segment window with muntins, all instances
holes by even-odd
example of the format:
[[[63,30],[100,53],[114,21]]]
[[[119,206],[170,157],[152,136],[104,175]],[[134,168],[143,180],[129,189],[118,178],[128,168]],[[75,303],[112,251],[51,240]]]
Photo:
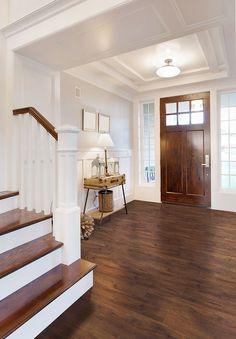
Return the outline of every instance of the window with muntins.
[[[144,183],[151,183],[155,182],[155,115],[154,102],[142,103],[141,118],[141,129],[142,127],[141,136],[141,173],[142,177],[141,182]]]
[[[221,92],[220,95],[220,175],[221,189],[236,190],[236,90],[229,92]]]

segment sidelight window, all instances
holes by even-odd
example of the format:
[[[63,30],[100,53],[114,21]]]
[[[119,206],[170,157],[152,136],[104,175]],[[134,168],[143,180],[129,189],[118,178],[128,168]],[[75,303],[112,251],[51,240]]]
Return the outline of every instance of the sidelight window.
[[[236,190],[236,91],[232,91],[230,92],[221,92],[220,95],[220,169],[221,189],[229,189]]]
[[[140,140],[141,160],[141,183],[151,183],[155,182],[155,115],[154,102],[146,102],[141,104],[141,136]]]

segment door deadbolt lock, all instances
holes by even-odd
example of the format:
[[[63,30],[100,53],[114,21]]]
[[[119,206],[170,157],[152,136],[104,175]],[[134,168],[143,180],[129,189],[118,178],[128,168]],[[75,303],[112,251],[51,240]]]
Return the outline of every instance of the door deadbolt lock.
[[[202,163],[202,166],[206,166],[204,167],[209,168],[210,164],[210,158],[208,154],[206,155],[205,156],[205,163]]]

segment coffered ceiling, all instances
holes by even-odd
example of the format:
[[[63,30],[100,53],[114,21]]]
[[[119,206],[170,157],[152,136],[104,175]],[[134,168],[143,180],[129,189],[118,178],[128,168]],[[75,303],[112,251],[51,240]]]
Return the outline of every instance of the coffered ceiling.
[[[234,26],[235,18],[234,0],[136,0],[90,20],[25,47],[18,51],[22,54],[91,82],[102,85],[110,86],[124,92],[136,93],[171,86],[233,76],[235,75],[235,30]],[[163,65],[166,58],[172,58],[174,64],[180,67],[181,75],[172,79],[161,79],[156,76],[155,72],[157,68]]]

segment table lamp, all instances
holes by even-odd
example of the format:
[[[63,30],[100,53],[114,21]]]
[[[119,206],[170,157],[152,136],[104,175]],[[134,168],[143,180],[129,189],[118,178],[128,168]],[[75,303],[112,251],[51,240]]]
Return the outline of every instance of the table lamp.
[[[104,147],[105,157],[105,176],[109,176],[108,170],[107,157],[107,148],[109,147],[113,147],[114,145],[114,144],[109,133],[101,133],[98,140],[98,146],[103,147]]]

